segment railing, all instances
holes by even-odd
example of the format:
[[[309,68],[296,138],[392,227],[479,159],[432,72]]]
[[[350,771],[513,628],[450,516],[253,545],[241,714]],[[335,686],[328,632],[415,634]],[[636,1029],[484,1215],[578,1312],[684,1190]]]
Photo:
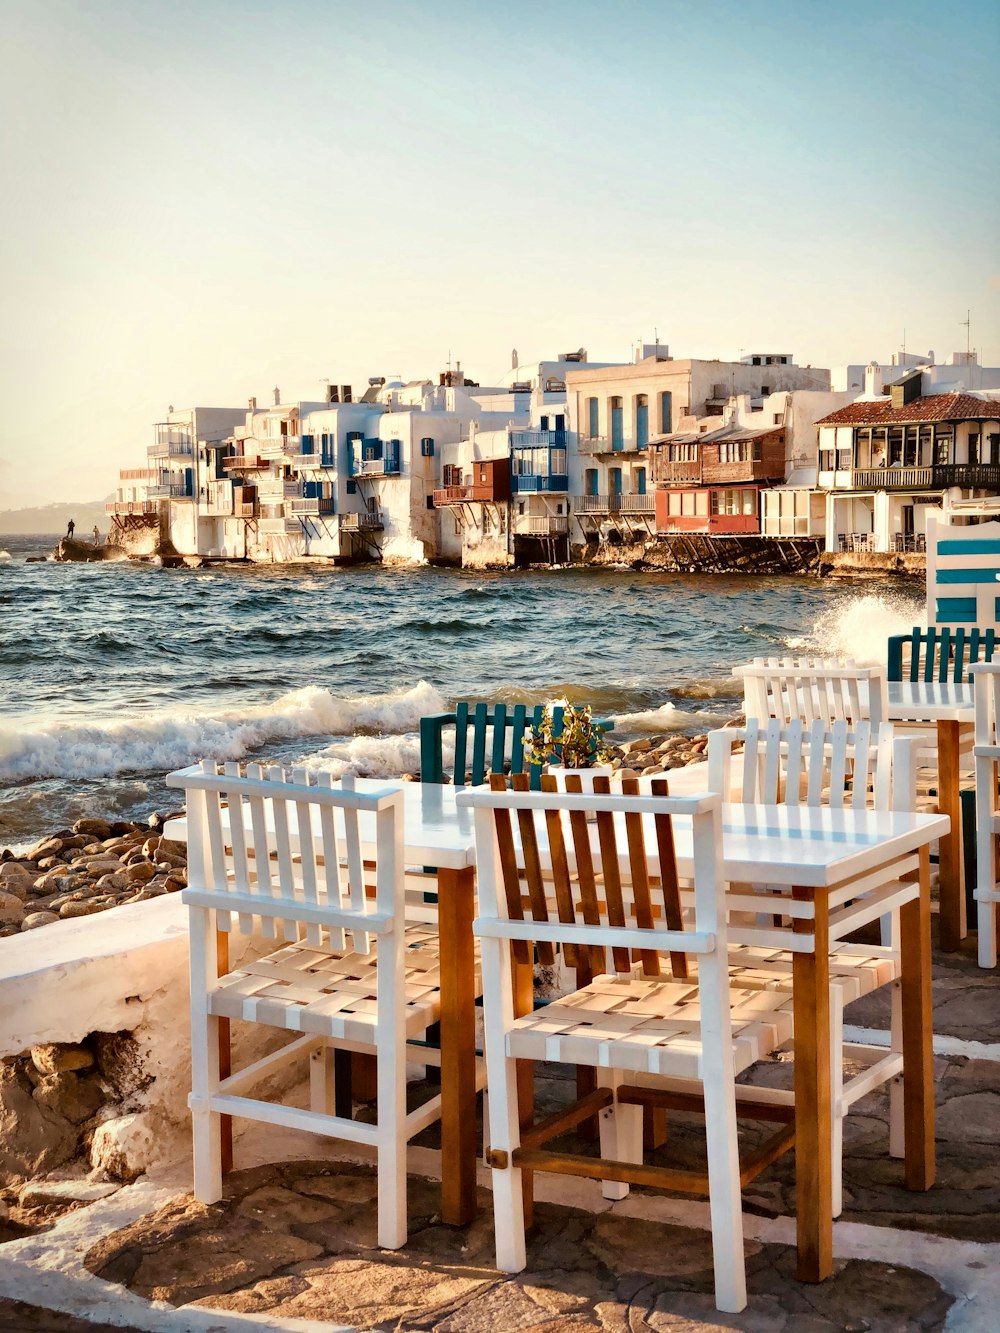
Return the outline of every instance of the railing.
[[[983,488],[995,491],[1000,490],[1000,465],[990,464],[954,464],[935,466],[934,471],[935,484],[972,489]]]
[[[689,460],[669,461],[660,459],[654,451],[652,469],[652,480],[654,484],[665,485],[700,484],[702,479],[701,460]]]
[[[276,502],[283,499],[299,498],[303,494],[301,482],[285,480],[278,478],[262,478],[257,482],[258,497],[265,502]]]
[[[256,455],[237,455],[223,460],[223,469],[229,471],[251,469],[267,466],[266,462]]]
[[[655,496],[651,494],[629,494],[613,497],[615,502],[614,509],[621,513],[650,514],[655,513]]]
[[[928,467],[885,467],[873,469],[856,469],[849,473],[851,488],[884,490],[899,489],[929,488],[935,484],[935,469]],[[947,484],[939,480],[938,485]]]
[[[155,481],[160,474],[160,470],[155,468],[140,468],[136,469],[123,469],[119,471],[119,480],[123,482],[130,481],[137,481],[148,482]]]
[[[433,493],[433,504],[438,507],[467,502],[492,502],[507,499],[506,493],[499,497],[496,492],[497,488],[492,482],[463,485],[453,485],[435,489]]]
[[[280,535],[300,532],[301,528],[297,519],[285,517],[260,518],[258,525],[258,531],[265,534]]]
[[[306,497],[292,499],[290,504],[292,515],[298,515],[329,516],[335,514],[335,501],[333,497]]]
[[[572,500],[573,512],[610,513],[612,496],[606,494],[598,495],[573,496]]]
[[[552,515],[547,516],[529,515],[516,515],[513,520],[513,529],[516,534],[534,536],[548,536],[565,535],[568,531],[568,517]]]
[[[320,453],[304,453],[298,450],[287,450],[284,454],[285,460],[300,470],[305,469],[324,467],[334,467],[332,461],[324,462]]]
[[[235,517],[247,519],[255,517],[256,506],[253,502],[245,503],[235,503],[233,507],[233,516]]]
[[[512,489],[514,493],[528,493],[551,492],[565,493],[568,489],[568,474],[552,474],[547,476],[542,474],[515,474],[512,479]]]
[[[380,529],[384,526],[381,511],[367,511],[362,513],[353,512],[342,514],[340,518],[340,525],[342,530],[346,532]]]
[[[400,475],[400,463],[395,460],[389,460],[384,459],[354,460],[353,476],[374,476],[378,475],[395,476]]]
[[[110,501],[106,503],[105,510],[108,515],[147,515],[156,514],[158,507],[155,502],[148,500],[138,500],[134,501]]]
[[[951,487],[1000,491],[1000,464],[941,464],[930,466],[901,466],[895,465],[863,469],[841,470],[833,481],[832,487],[826,482],[829,488],[888,490],[944,489]]]
[[[147,447],[147,457],[189,457],[193,455],[193,443],[189,440],[183,441],[173,440],[157,441],[157,442]]]
[[[290,437],[283,436],[269,438],[265,437],[258,438],[257,449],[261,456],[269,459],[282,456],[288,447]]]
[[[577,442],[577,453],[589,455],[612,452],[612,446],[610,438],[606,436],[583,437],[579,436]]]
[[[189,494],[186,485],[182,483],[147,486],[147,495],[149,499],[178,498],[193,499],[193,496]]]
[[[511,430],[509,436],[511,447],[547,446],[560,447],[565,444],[565,431],[543,430]]]

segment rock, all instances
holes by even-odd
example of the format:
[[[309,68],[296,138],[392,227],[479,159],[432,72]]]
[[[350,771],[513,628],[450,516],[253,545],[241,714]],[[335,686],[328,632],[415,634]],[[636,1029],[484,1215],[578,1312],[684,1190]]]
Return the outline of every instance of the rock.
[[[0,1176],[7,1184],[39,1175],[58,1167],[74,1157],[78,1142],[78,1131],[71,1122],[47,1106],[33,1102],[31,1084],[14,1065],[0,1065]]]
[[[155,835],[146,839],[141,848],[143,855],[147,857],[152,857],[159,845],[160,841],[159,835]]]
[[[90,1159],[92,1167],[126,1183],[131,1183],[145,1171],[151,1159],[155,1138],[151,1115],[147,1112],[129,1114],[105,1121],[95,1130],[91,1146]]]
[[[154,867],[148,860],[141,860],[129,865],[124,873],[128,883],[143,883],[152,879],[156,872]]]
[[[89,1203],[105,1198],[118,1191],[122,1187],[117,1183],[92,1181],[84,1178],[66,1179],[43,1179],[29,1182],[20,1189],[18,1201],[23,1206],[41,1206],[74,1202]]]
[[[103,910],[102,906],[91,899],[79,901],[71,900],[63,903],[59,910],[60,917],[65,919],[85,916]]]
[[[30,876],[23,879],[9,879],[0,883],[0,892],[17,898],[20,902],[26,902],[29,891],[34,887]]]
[[[33,1099],[37,1105],[44,1105],[77,1126],[90,1118],[107,1102],[105,1093],[96,1077],[79,1076],[71,1071],[43,1077],[33,1091]]]
[[[127,874],[123,871],[101,876],[96,882],[95,889],[100,890],[105,893],[110,892],[118,892],[130,887],[131,881]]]
[[[27,859],[35,861],[55,854],[63,849],[63,842],[59,837],[49,837],[41,840],[27,853]]]
[[[56,912],[48,911],[36,911],[25,916],[20,927],[22,932],[37,928],[59,920],[59,916]]]
[[[0,925],[19,928],[24,918],[25,912],[24,904],[21,898],[14,893],[3,891],[0,895]]]
[[[176,892],[182,890],[187,887],[187,881],[186,876],[174,873],[166,878],[165,885],[166,892]]]
[[[146,1070],[140,1048],[133,1036],[127,1032],[104,1033],[96,1031],[90,1038],[94,1046],[98,1070],[118,1101],[124,1102],[151,1084],[153,1076]]]
[[[0,890],[11,892],[17,891],[7,886],[9,885],[21,883],[27,884],[32,882],[36,876],[20,862],[12,859],[6,863],[0,866]]]
[[[646,739],[639,739],[633,741],[627,742],[622,745],[622,752],[627,755],[645,753],[653,748],[653,741]]]
[[[160,837],[157,849],[160,854],[166,856],[177,857],[186,862],[187,852],[187,847],[185,843],[180,841]]]
[[[111,827],[107,820],[96,818],[84,818],[76,822],[72,827],[75,834],[85,834],[100,840],[111,836]]]
[[[110,857],[104,856],[99,858],[93,858],[87,861],[85,867],[87,874],[92,877],[98,877],[104,874],[113,873],[122,869],[121,863],[117,857]]]
[[[95,1057],[92,1051],[78,1044],[60,1043],[44,1043],[31,1048],[31,1060],[36,1070],[43,1075],[48,1075],[90,1068],[95,1065]]]
[[[39,870],[48,871],[64,864],[60,856],[46,856],[37,862]]]
[[[121,820],[111,822],[110,827],[110,836],[122,837],[137,833],[142,831],[140,826],[131,821]]]

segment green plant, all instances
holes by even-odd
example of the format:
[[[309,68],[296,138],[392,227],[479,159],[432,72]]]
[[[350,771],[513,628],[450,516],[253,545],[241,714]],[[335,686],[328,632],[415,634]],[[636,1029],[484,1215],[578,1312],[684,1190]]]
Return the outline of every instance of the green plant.
[[[567,768],[588,768],[608,760],[611,753],[603,738],[605,729],[593,720],[591,707],[566,705],[562,710],[561,728],[557,732],[552,710],[546,707],[538,726],[531,728],[531,738],[525,748],[525,757],[529,765],[538,766],[557,761]]]

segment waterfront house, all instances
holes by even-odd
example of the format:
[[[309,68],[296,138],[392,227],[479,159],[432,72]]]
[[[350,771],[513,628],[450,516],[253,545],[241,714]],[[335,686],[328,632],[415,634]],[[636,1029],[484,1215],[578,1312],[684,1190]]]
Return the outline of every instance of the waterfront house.
[[[822,418],[818,424],[818,486],[826,501],[826,545],[829,550],[858,549],[879,552],[924,549],[927,511],[994,495],[1000,490],[1000,404],[986,391],[969,392],[954,386],[946,392],[926,392],[943,382],[940,371],[955,373],[955,367],[934,367],[938,374],[930,377],[922,367],[912,368],[883,393],[880,367],[874,362],[867,367],[865,393],[855,401]]]

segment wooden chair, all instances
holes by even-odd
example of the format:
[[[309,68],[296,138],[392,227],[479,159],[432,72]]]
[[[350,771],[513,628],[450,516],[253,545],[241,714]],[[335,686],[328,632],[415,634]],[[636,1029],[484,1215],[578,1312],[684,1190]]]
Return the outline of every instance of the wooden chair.
[[[783,728],[774,718],[764,725],[751,720],[744,731],[720,730],[709,734],[709,786],[736,803],[913,810],[916,805],[916,778],[920,740],[898,734],[891,724],[884,724],[876,734],[864,720],[850,730],[845,722],[836,722],[829,731],[819,720],[807,727],[796,721]],[[903,1156],[902,1044],[898,908],[915,895],[915,885],[892,875],[852,911],[848,901],[833,935],[839,941],[831,947],[831,1038],[834,1217],[842,1211],[842,1151],[844,1118],[855,1101],[886,1082],[890,1085],[890,1155]],[[775,933],[767,886],[740,886],[736,893],[745,913],[756,900],[759,915],[730,922],[731,960],[738,982],[791,989],[791,935],[787,925],[784,945]],[[890,1050],[843,1042],[844,1006],[886,985],[892,986]],[[876,917],[882,917],[882,946],[846,942],[844,935]],[[733,781],[733,745],[743,740],[742,774],[738,784]],[[844,1079],[845,1054],[865,1067],[850,1079]],[[767,944],[753,943],[761,934],[767,938]]]
[[[526,1266],[524,1207],[533,1171],[548,1171],[600,1179],[607,1199],[624,1198],[630,1182],[710,1196],[717,1307],[734,1312],[746,1307],[740,1188],[795,1141],[791,1113],[778,1108],[779,1131],[740,1168],[737,1139],[735,1076],[790,1036],[792,1018],[789,994],[729,987],[719,796],[681,797],[591,794],[554,790],[555,780],[546,775],[541,792],[508,791],[502,778],[493,781],[502,790],[463,792],[458,801],[475,809],[480,916],[474,925],[483,951],[486,1054],[490,1087],[489,1124],[498,1267],[516,1273]],[[705,1110],[708,1174],[642,1164],[642,1107],[680,1104]],[[541,1060],[595,1068],[599,1087],[568,1109],[530,1127],[530,1079],[516,1067]],[[534,1012],[523,979],[531,970],[534,947],[542,964],[553,962],[557,946],[593,980]],[[685,929],[679,913],[672,821],[675,817],[692,820],[694,843],[694,929]],[[547,1150],[543,1145],[597,1114],[600,1119],[600,1157]],[[619,846],[615,815],[624,819],[626,846]],[[587,812],[596,814],[597,862]],[[697,981],[688,978],[688,957],[698,957]],[[651,817],[654,834],[648,842],[642,816]],[[684,1079],[688,1093],[670,1087],[670,1079]],[[659,880],[661,902],[655,903],[650,884]]]
[[[1000,730],[998,726],[1000,698],[1000,662],[974,666],[971,673],[974,682],[976,714],[974,755],[975,775],[977,876],[975,893],[978,937],[978,961],[981,968],[995,968],[997,964],[997,905],[1000,901],[1000,878],[998,874],[998,838],[1000,832]]]
[[[408,895],[403,856],[403,797],[397,785],[361,794],[347,777],[335,788],[329,775],[229,763],[205,762],[174,776],[188,794],[189,887],[182,894],[190,910],[192,1089],[195,1197],[206,1204],[221,1198],[221,1116],[243,1117],[371,1145],[378,1153],[378,1242],[395,1249],[406,1241],[406,1143],[440,1115],[440,1096],[406,1113],[407,1045],[441,1017],[436,909],[417,888]],[[295,1033],[291,1043],[234,1074],[220,1068],[219,1028],[235,1019]],[[334,1052],[370,1052],[377,1064],[377,1124],[351,1119],[351,1102],[334,1081]],[[301,1057],[310,1060],[311,1109],[303,1110],[250,1096],[252,1085]],[[228,967],[228,943],[218,948],[216,932],[261,935],[266,952]],[[420,1046],[410,1056],[425,1064],[435,1056]]]
[[[482,785],[490,773],[522,773],[526,768],[524,752],[527,729],[541,725],[543,705],[470,704],[462,701],[450,712],[420,718],[421,781],[435,783],[454,782],[455,786]],[[557,705],[552,710],[554,732],[561,734],[564,709]],[[448,772],[446,735],[454,729],[453,759]],[[531,785],[538,790],[540,770],[534,767],[531,771]],[[613,721],[601,720],[598,724],[607,732],[613,730]]]
[[[859,666],[849,661],[808,657],[758,658],[751,664],[733,668],[733,674],[744,679],[746,718],[764,721],[776,717],[781,723],[822,721],[829,726],[838,720],[852,724],[865,719],[876,729],[887,719],[888,707],[885,671],[879,666]]]

